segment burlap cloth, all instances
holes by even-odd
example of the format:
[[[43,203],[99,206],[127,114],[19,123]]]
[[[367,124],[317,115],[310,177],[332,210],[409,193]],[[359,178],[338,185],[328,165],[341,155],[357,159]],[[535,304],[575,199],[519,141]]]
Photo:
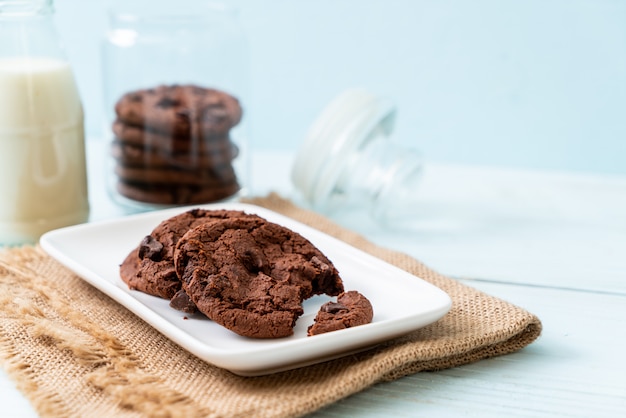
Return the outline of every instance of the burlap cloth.
[[[249,201],[284,214],[332,235],[421,277],[446,291],[453,300],[452,309],[443,319],[407,336],[387,342],[365,352],[313,366],[261,377],[241,377],[201,361],[177,346],[124,308],[84,282],[37,247],[24,247],[0,252],[0,360],[4,368],[42,417],[292,417],[309,413],[378,382],[396,379],[411,373],[444,369],[519,350],[537,338],[542,330],[539,319],[525,310],[471,288],[435,272],[407,255],[375,246],[357,234],[341,228],[319,215],[302,209],[275,195]]]

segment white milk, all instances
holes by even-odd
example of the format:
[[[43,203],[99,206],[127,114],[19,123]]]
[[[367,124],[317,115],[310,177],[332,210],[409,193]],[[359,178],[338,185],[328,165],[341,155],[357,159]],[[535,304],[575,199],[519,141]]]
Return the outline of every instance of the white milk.
[[[40,235],[49,230],[86,221],[88,217],[88,206],[83,121],[83,110],[70,66],[64,61],[40,58],[10,58],[0,60],[0,244],[16,244],[36,241]]]

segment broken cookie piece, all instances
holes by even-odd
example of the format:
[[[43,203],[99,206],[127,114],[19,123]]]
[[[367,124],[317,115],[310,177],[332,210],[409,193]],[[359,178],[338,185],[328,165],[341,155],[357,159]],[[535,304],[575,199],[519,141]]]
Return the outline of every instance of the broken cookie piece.
[[[174,259],[176,271],[181,280],[183,289],[200,311],[209,318],[239,335],[254,338],[278,338],[292,335],[296,320],[303,313],[302,302],[316,294],[337,295],[343,293],[343,283],[335,267],[313,244],[299,234],[284,227],[261,218],[238,217],[217,220],[197,226],[186,233],[177,244]]]
[[[311,336],[333,331],[344,329],[366,324],[371,322],[373,318],[373,309],[369,300],[357,291],[349,291],[339,295],[336,302],[328,302],[321,307],[315,318],[314,323],[308,329],[307,335]]]
[[[181,288],[181,283],[174,267],[174,250],[179,239],[190,229],[198,225],[220,219],[241,217],[250,218],[260,218],[255,215],[247,214],[241,211],[193,209],[165,220],[155,227],[149,235],[143,238],[139,245],[129,253],[120,266],[120,276],[130,289],[137,290],[155,296],[171,300]]]
[[[183,289],[181,289],[171,298],[169,306],[177,310],[190,314],[194,314],[198,312],[197,308],[193,302]]]

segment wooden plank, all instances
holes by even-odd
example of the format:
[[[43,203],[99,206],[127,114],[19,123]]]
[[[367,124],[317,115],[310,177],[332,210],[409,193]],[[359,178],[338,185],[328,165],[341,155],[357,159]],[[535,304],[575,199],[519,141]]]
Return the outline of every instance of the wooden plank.
[[[543,334],[537,341],[520,352],[444,371],[420,373],[393,382],[379,384],[316,413],[313,417],[344,417],[348,416],[369,417],[389,416],[400,417],[431,416],[452,417],[467,415],[485,417],[522,416],[547,417],[561,416],[584,417],[614,417],[626,414],[626,358],[623,354],[626,342],[623,326],[626,321],[626,297],[622,296],[491,283],[470,283],[475,286],[526,308],[540,317],[544,325]]]
[[[406,252],[442,273],[461,278],[476,278],[517,283],[613,292],[626,294],[626,177],[525,171],[501,168],[430,164],[409,202],[401,200],[389,203],[396,206],[393,210],[407,216],[393,218],[386,224],[375,223],[361,207],[351,207],[329,214],[339,224],[359,232],[377,244]]]

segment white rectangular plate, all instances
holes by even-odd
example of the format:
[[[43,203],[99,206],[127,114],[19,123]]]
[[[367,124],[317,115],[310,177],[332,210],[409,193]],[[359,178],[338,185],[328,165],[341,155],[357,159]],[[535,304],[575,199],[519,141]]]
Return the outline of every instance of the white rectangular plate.
[[[85,280],[130,310],[167,337],[203,360],[241,375],[262,375],[316,363],[345,355],[410,332],[436,321],[448,312],[452,302],[445,292],[421,279],[321,232],[272,211],[252,205],[237,203],[194,206],[209,209],[231,209],[253,213],[298,232],[320,249],[333,263],[340,273],[346,290],[357,290],[371,301],[374,311],[373,321],[369,324],[310,337],[306,336],[307,327],[312,324],[319,307],[332,298],[324,296],[316,296],[304,302],[304,314],[298,319],[292,337],[267,340],[260,340],[241,337],[200,315],[188,315],[170,308],[169,301],[130,290],[119,276],[119,265],[131,250],[162,221],[191,208],[176,208],[134,215],[114,220],[79,225],[48,232],[41,239],[41,246],[49,254]]]

